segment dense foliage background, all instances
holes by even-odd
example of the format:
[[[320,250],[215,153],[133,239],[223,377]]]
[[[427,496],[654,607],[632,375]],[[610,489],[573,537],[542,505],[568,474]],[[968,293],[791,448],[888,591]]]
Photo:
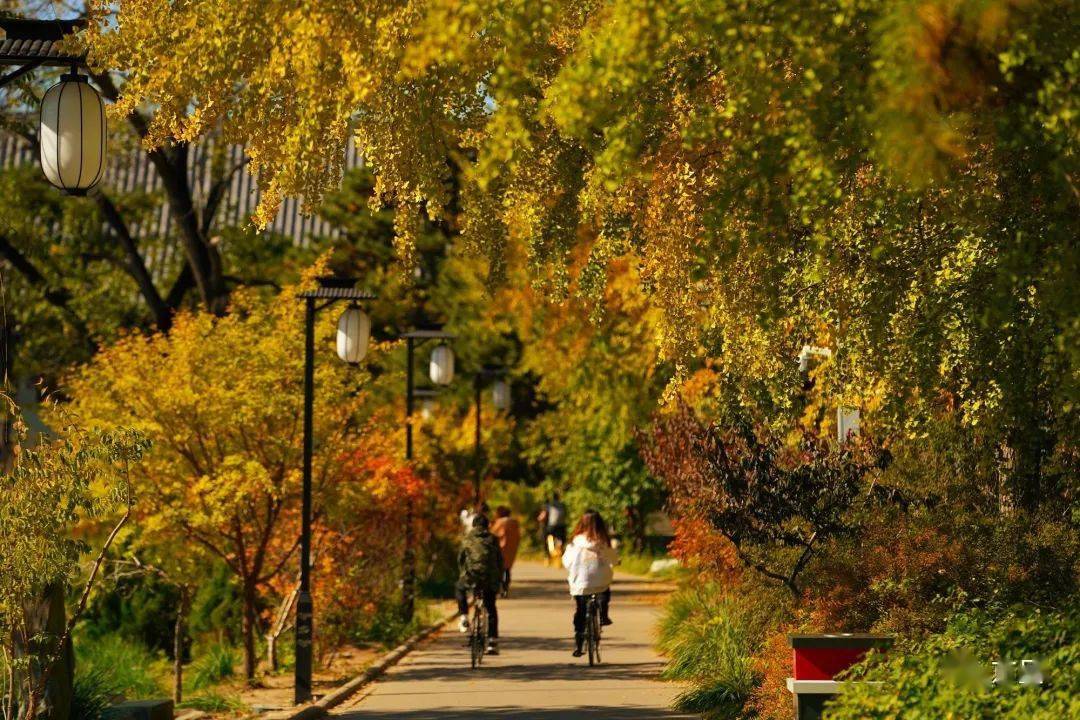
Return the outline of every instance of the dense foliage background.
[[[28,168],[4,168],[1,219],[8,381],[45,377],[90,423],[139,428],[156,447],[134,474],[139,522],[118,545],[114,582],[90,603],[85,637],[120,635],[221,676],[233,645],[243,645],[246,677],[257,676],[261,637],[287,631],[294,564],[299,335],[294,289],[324,271],[356,276],[380,294],[370,307],[376,344],[363,370],[342,369],[325,349],[333,317],[319,331],[320,575],[369,587],[371,602],[337,605],[327,584],[326,644],[394,636],[404,541],[373,535],[411,502],[425,554],[418,563],[428,593],[445,592],[456,511],[467,502],[477,467],[490,493],[530,521],[543,494],[561,489],[574,510],[602,508],[626,543],[643,551],[658,508],[667,507],[688,586],[672,599],[660,636],[671,678],[691,683],[683,705],[719,717],[787,718],[790,631],[855,630],[895,634],[899,652],[867,671],[890,682],[888,694],[867,686],[838,700],[835,717],[884,717],[926,709],[964,716],[1020,707],[1031,716],[1069,715],[1080,556],[1080,298],[1080,166],[1080,13],[1070,0],[587,0],[414,0],[406,3],[275,0],[91,1],[85,46],[126,148],[149,147],[162,176],[187,172],[190,147],[211,138],[242,145],[262,191],[255,215],[230,228],[207,196],[123,193],[109,186],[85,200],[58,199]],[[435,322],[454,332],[461,379],[418,424],[419,460],[408,467],[401,458],[402,330]],[[1004,655],[1031,653],[1048,660],[1045,689],[932,684],[947,649],[966,652],[982,667]],[[472,447],[472,373],[491,362],[507,366],[514,402],[505,417],[486,408],[481,456]],[[263,234],[285,196],[299,195],[339,231],[300,246]],[[35,141],[25,115],[50,79],[41,76],[4,91],[5,127]],[[167,200],[180,213],[172,236],[134,238],[122,230]],[[181,619],[171,639],[148,633],[137,618],[160,603]],[[858,438],[837,437],[840,410],[860,412]],[[167,272],[146,264],[156,246],[180,248]],[[52,3],[7,2],[3,8],[48,15]],[[348,141],[360,148],[365,168],[345,170]],[[180,539],[202,549],[179,561],[169,549]],[[822,349],[799,367],[803,347]]]

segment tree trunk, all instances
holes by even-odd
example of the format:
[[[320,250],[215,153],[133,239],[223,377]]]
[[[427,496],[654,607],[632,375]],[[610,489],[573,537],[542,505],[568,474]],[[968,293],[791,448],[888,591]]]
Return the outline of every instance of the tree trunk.
[[[178,706],[183,700],[183,673],[184,643],[186,635],[187,617],[187,608],[189,601],[188,590],[181,586],[174,627],[173,648],[174,652],[173,679],[173,703]]]
[[[401,616],[404,623],[412,622],[415,604],[416,562],[414,532],[414,516],[412,499],[407,502],[405,517],[405,528],[403,563],[402,597]]]
[[[254,579],[245,578],[243,588],[243,628],[244,656],[244,675],[246,680],[250,681],[255,678],[257,660],[255,644],[255,637],[257,621],[256,594]]]
[[[74,655],[71,641],[69,637],[59,651],[60,654],[46,684],[46,701],[48,705],[48,713],[50,720],[69,720],[73,703],[74,687]],[[64,586],[58,584],[51,587],[49,591],[49,606],[48,633],[53,637],[60,637],[64,635],[67,623]]]
[[[15,637],[14,648],[17,655],[25,653],[28,664],[21,683],[24,696],[20,703],[19,717],[32,720],[42,713],[52,720],[69,720],[73,697],[74,657],[70,640],[65,641],[41,695],[40,677],[46,668],[40,661],[49,659],[55,648],[54,643],[65,634],[66,622],[65,593],[63,584],[55,584],[46,588],[39,601],[32,607],[24,608],[25,626],[25,637]]]

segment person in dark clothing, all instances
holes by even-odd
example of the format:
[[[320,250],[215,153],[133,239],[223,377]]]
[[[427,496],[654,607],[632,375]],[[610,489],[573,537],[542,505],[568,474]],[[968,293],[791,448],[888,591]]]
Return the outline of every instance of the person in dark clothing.
[[[544,531],[544,542],[547,552],[549,561],[557,565],[565,547],[567,536],[567,510],[561,500],[558,492],[554,492],[550,501],[546,503],[538,518]]]
[[[502,552],[497,539],[489,530],[489,522],[486,516],[478,514],[473,520],[473,527],[463,542],[459,555],[459,577],[456,587],[456,596],[460,618],[459,629],[463,634],[469,631],[468,608],[469,598],[474,589],[480,589],[483,603],[488,615],[488,654],[498,654],[498,618],[496,600],[502,584],[504,568]]]

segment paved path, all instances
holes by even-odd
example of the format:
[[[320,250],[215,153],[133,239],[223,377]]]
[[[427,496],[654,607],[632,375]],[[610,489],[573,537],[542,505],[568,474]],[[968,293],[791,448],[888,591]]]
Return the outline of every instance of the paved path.
[[[358,700],[335,711],[340,720],[652,720],[694,717],[668,710],[678,687],[655,680],[662,664],[652,648],[653,629],[664,587],[619,574],[613,587],[612,616],[616,624],[605,629],[602,665],[590,669],[584,659],[572,659],[571,603],[562,571],[535,564],[517,565],[510,599],[500,601],[500,656],[486,658],[480,670],[471,670],[463,637],[454,626],[411,655]]]

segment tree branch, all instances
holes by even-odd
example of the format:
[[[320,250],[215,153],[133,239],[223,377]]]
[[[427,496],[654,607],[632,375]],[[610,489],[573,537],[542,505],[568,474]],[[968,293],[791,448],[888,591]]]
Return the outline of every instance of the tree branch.
[[[216,180],[211,184],[203,210],[201,226],[203,235],[208,237],[220,204],[225,196],[229,184],[235,174],[247,165],[249,159],[245,157],[242,161],[236,164],[222,177]]]
[[[70,292],[63,288],[57,288],[51,285],[48,280],[36,265],[12,244],[6,236],[0,234],[0,255],[32,286],[39,290],[45,300],[63,312],[79,333],[86,339],[87,347],[91,350],[95,350],[95,345],[90,336],[89,330],[84,320],[70,305],[72,297]]]
[[[224,289],[221,274],[220,259],[216,250],[207,241],[198,221],[187,173],[188,169],[187,143],[176,143],[166,148],[155,148],[148,151],[148,155],[162,181],[162,185],[169,199],[169,210],[181,234],[187,262],[191,270],[194,286],[198,288],[204,305],[212,312],[219,313],[224,311]],[[119,97],[119,91],[111,76],[106,73],[93,74],[94,81],[101,87],[104,96],[114,101]],[[136,109],[128,114],[128,121],[140,138],[145,141],[149,135],[149,120]]]
[[[135,282],[154,317],[158,330],[166,331],[171,327],[172,319],[171,309],[167,307],[155,285],[135,240],[131,234],[127,225],[114,204],[103,191],[99,189],[92,192],[92,196],[101,210],[108,224],[112,228],[125,252],[126,260],[125,269]]]
[[[187,293],[190,290],[195,286],[193,273],[189,264],[185,263],[181,271],[174,282],[165,299],[167,306],[175,310],[179,307]]]

